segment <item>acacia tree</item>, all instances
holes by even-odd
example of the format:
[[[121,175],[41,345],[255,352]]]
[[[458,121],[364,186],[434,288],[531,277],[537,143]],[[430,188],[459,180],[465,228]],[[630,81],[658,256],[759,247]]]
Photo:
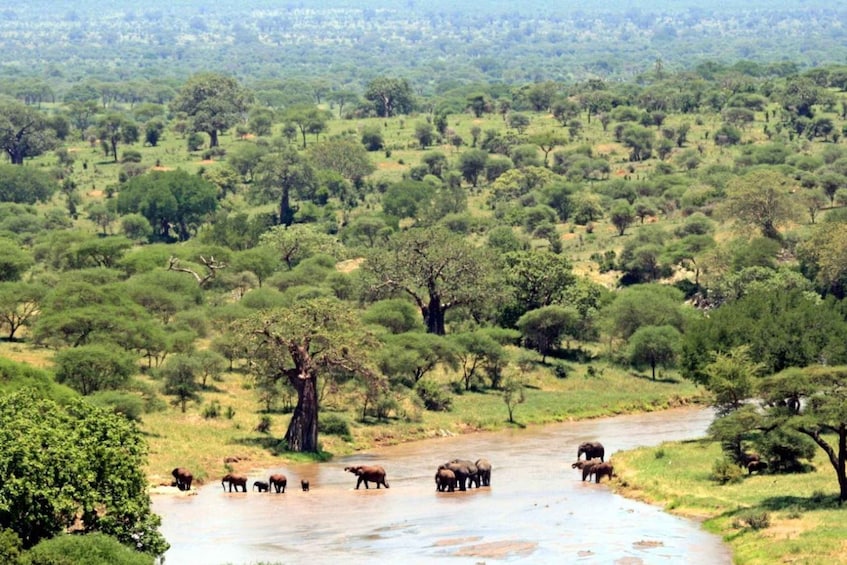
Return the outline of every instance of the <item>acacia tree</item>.
[[[847,367],[813,366],[802,370],[790,369],[761,381],[758,388],[768,406],[766,427],[784,426],[797,431],[811,438],[825,453],[836,474],[839,486],[839,504],[847,502],[847,386]],[[831,443],[834,435],[835,445]]]
[[[0,147],[7,153],[13,165],[22,165],[25,158],[37,156],[50,149],[56,144],[55,131],[51,129],[47,120],[39,111],[33,108],[12,100],[1,100],[0,105]]]
[[[311,165],[293,149],[288,148],[278,153],[272,153],[263,157],[256,168],[257,188],[267,197],[277,200],[279,213],[278,223],[289,226],[293,223],[295,210],[291,204],[291,198],[295,195],[304,196],[313,192],[317,186],[317,178]]]
[[[662,326],[648,326],[639,328],[630,338],[627,351],[627,358],[633,365],[638,366],[646,364],[650,366],[652,371],[652,378],[655,382],[657,366],[669,367],[674,365],[681,342],[681,335],[677,329],[668,325]]]
[[[237,331],[248,346],[253,360],[253,369],[259,376],[273,381],[286,379],[297,393],[297,404],[291,418],[285,437],[288,449],[295,452],[318,452],[319,376],[332,372],[368,377],[374,375],[368,365],[368,353],[374,342],[361,325],[357,316],[348,306],[334,299],[318,298],[300,302],[288,308],[265,311],[248,320],[239,323]]]
[[[485,251],[470,244],[464,238],[441,227],[411,229],[395,235],[384,244],[375,248],[362,267],[375,280],[370,289],[377,295],[400,291],[410,296],[418,305],[428,332],[440,335],[445,335],[445,315],[448,310],[458,307],[478,305],[491,292],[492,286],[489,275],[491,263]]]
[[[791,195],[791,187],[788,179],[777,171],[757,170],[740,177],[732,179],[727,185],[725,199],[721,209],[724,215],[736,221],[738,225],[758,228],[765,238],[780,239],[779,227],[797,216],[797,209]]]
[[[378,77],[368,83],[363,97],[372,102],[379,117],[391,117],[397,114],[409,113],[414,106],[414,102],[412,90],[407,80],[387,77]]]
[[[208,134],[210,139],[210,147],[219,146],[218,134],[233,126],[246,115],[252,96],[249,91],[240,86],[236,79],[216,73],[201,73],[190,77],[171,102],[171,110],[175,112],[183,112],[188,115],[194,131],[204,132]]]

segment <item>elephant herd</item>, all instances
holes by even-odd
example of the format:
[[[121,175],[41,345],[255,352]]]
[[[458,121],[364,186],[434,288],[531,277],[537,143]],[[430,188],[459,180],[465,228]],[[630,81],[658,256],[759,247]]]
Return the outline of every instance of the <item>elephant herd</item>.
[[[453,459],[438,466],[434,477],[437,492],[465,491],[470,488],[490,487],[492,466],[489,460],[481,458],[474,461],[463,459]],[[615,476],[613,467],[610,462],[604,462],[605,450],[600,442],[586,442],[579,445],[577,459],[572,468],[582,471],[582,480],[591,480],[592,474],[597,484],[605,476],[610,479]],[[378,489],[382,487],[389,488],[384,467],[376,465],[351,465],[344,468],[344,472],[349,472],[357,477],[355,489],[359,489],[363,483],[367,490],[372,482]],[[271,474],[267,480],[253,480],[252,490],[260,492],[274,493],[285,493],[288,480],[284,474]],[[248,476],[230,473],[222,476],[221,483],[224,490],[247,493]],[[182,491],[190,490],[193,476],[187,469],[179,467],[172,471],[175,486]],[[309,491],[310,485],[308,480],[302,479],[301,486],[302,491]],[[584,453],[585,459],[580,459]]]
[[[579,445],[578,450],[577,461],[572,464],[571,468],[581,470],[582,474],[582,481],[590,480],[592,475],[594,475],[596,483],[599,483],[602,477],[606,476],[611,480],[614,475],[614,466],[609,462],[604,462],[605,448],[600,442],[586,442]],[[585,460],[580,459],[583,454],[585,454]]]
[[[462,459],[454,459],[438,466],[435,477],[436,490],[440,492],[454,492],[458,486],[459,491],[465,491],[472,486],[481,487],[490,487],[492,465],[488,460],[483,458],[473,461]]]

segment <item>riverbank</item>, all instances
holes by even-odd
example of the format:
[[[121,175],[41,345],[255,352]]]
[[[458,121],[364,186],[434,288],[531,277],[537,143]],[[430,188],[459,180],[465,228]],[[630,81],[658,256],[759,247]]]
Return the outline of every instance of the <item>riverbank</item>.
[[[653,411],[699,403],[703,397],[703,391],[687,381],[669,379],[656,381],[596,363],[593,371],[579,365],[567,378],[555,378],[548,370],[534,369],[526,372],[525,402],[514,408],[515,423],[509,423],[507,408],[499,391],[467,392],[453,396],[453,409],[448,412],[430,412],[413,405],[403,405],[385,421],[361,421],[359,399],[342,390],[322,400],[322,418],[331,415],[334,420],[345,422],[350,434],[322,432],[320,438],[325,457],[341,456],[378,447],[430,438],[611,416],[621,414]],[[288,463],[315,460],[312,456],[279,451],[279,440],[284,434],[290,415],[277,413],[262,414],[254,391],[250,389],[249,376],[229,372],[221,382],[214,383],[215,389],[204,393],[201,404],[192,406],[184,414],[174,407],[144,415],[142,424],[149,446],[148,480],[152,486],[171,484],[170,470],[176,467],[190,468],[200,484],[216,479],[229,471],[245,472],[282,466]],[[220,412],[217,417],[203,418],[204,409],[216,403]],[[262,417],[268,417],[270,433],[257,432],[256,428]]]
[[[661,506],[667,511],[686,517],[701,519],[706,530],[721,535],[732,548],[734,562],[741,565],[764,565],[774,563],[847,563],[847,510],[839,507],[837,501],[837,484],[834,472],[820,452],[813,462],[817,470],[809,473],[785,475],[743,475],[739,482],[721,485],[710,479],[714,462],[722,456],[718,443],[704,440],[664,443],[656,447],[641,448],[614,454],[614,464],[618,479],[614,488],[621,495]]]

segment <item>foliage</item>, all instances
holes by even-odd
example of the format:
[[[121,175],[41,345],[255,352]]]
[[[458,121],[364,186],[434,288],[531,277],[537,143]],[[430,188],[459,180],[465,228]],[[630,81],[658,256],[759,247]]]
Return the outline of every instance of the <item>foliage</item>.
[[[91,344],[69,349],[58,352],[54,359],[56,366],[56,378],[59,383],[67,384],[82,394],[87,395],[104,390],[123,388],[132,374],[136,371],[136,357],[118,348],[97,344]]]
[[[726,457],[715,460],[710,476],[711,479],[721,485],[728,484],[738,483],[742,481],[743,477],[742,471],[736,462]]]
[[[26,204],[31,204],[48,201],[56,191],[57,185],[47,172],[31,168],[24,168],[0,163],[0,202],[10,202]]]
[[[218,143],[218,134],[235,125],[247,108],[252,95],[237,83],[234,78],[216,73],[204,72],[192,76],[185,83],[170,104],[171,110],[177,112],[184,112],[191,120],[193,130],[207,133],[210,138],[210,147],[216,147]]]
[[[187,354],[178,354],[173,356],[169,356],[159,371],[159,375],[164,381],[163,393],[174,396],[173,403],[180,406],[182,413],[186,411],[188,401],[200,402],[200,384],[198,380],[200,372],[200,367],[196,358]]]
[[[83,535],[65,534],[40,542],[25,554],[24,561],[27,565],[75,565],[81,563],[88,565],[152,565],[155,561],[152,556],[133,551],[110,536],[99,533],[91,533]]]
[[[150,174],[134,177],[124,184],[118,196],[117,211],[121,214],[139,213],[145,217],[154,229],[158,238],[164,241],[172,239],[171,229],[175,229],[177,238],[182,241],[188,240],[207,216],[217,208],[216,187],[198,176],[193,176],[182,170],[175,171],[154,171]]]
[[[674,367],[681,340],[681,334],[677,329],[669,325],[662,326],[642,326],[630,337],[627,348],[627,359],[635,366],[649,365],[651,368],[653,381],[656,377],[656,367],[661,366],[669,368]]]
[[[285,437],[288,449],[297,452],[315,452],[319,451],[318,436],[318,376],[333,372],[360,376],[370,382],[373,374],[368,367],[368,355],[372,346],[370,337],[360,326],[357,319],[346,305],[335,300],[318,298],[298,302],[290,308],[265,311],[239,324],[239,335],[248,343],[253,361],[252,370],[262,378],[274,381],[287,380],[297,392],[298,400]]]
[[[450,411],[452,407],[452,399],[450,393],[445,387],[434,380],[430,379],[422,379],[415,385],[414,390],[423,402],[426,409],[433,411]]]
[[[0,526],[16,531],[25,547],[31,547],[75,525],[85,532],[102,532],[139,551],[159,556],[168,548],[167,543],[156,530],[160,521],[150,510],[150,502],[142,469],[147,450],[139,431],[129,421],[78,400],[63,407],[52,401],[38,398],[31,392],[19,392],[0,398],[0,433],[4,447],[2,454],[3,487],[0,491]]]

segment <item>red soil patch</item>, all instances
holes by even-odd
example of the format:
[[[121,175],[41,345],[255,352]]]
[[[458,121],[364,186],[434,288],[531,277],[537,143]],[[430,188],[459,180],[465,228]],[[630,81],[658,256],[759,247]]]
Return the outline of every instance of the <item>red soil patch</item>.
[[[206,159],[208,160],[203,160],[199,161],[199,164],[206,165],[215,163],[215,161],[210,159]]]
[[[397,163],[389,162],[382,162],[378,164],[378,168],[384,170],[395,170],[404,168],[406,166]]]
[[[170,171],[174,169],[170,167],[160,166],[155,166],[150,169],[157,171]]]
[[[103,195],[103,191],[95,189],[89,192],[88,193],[89,196],[96,197],[100,197]]]

